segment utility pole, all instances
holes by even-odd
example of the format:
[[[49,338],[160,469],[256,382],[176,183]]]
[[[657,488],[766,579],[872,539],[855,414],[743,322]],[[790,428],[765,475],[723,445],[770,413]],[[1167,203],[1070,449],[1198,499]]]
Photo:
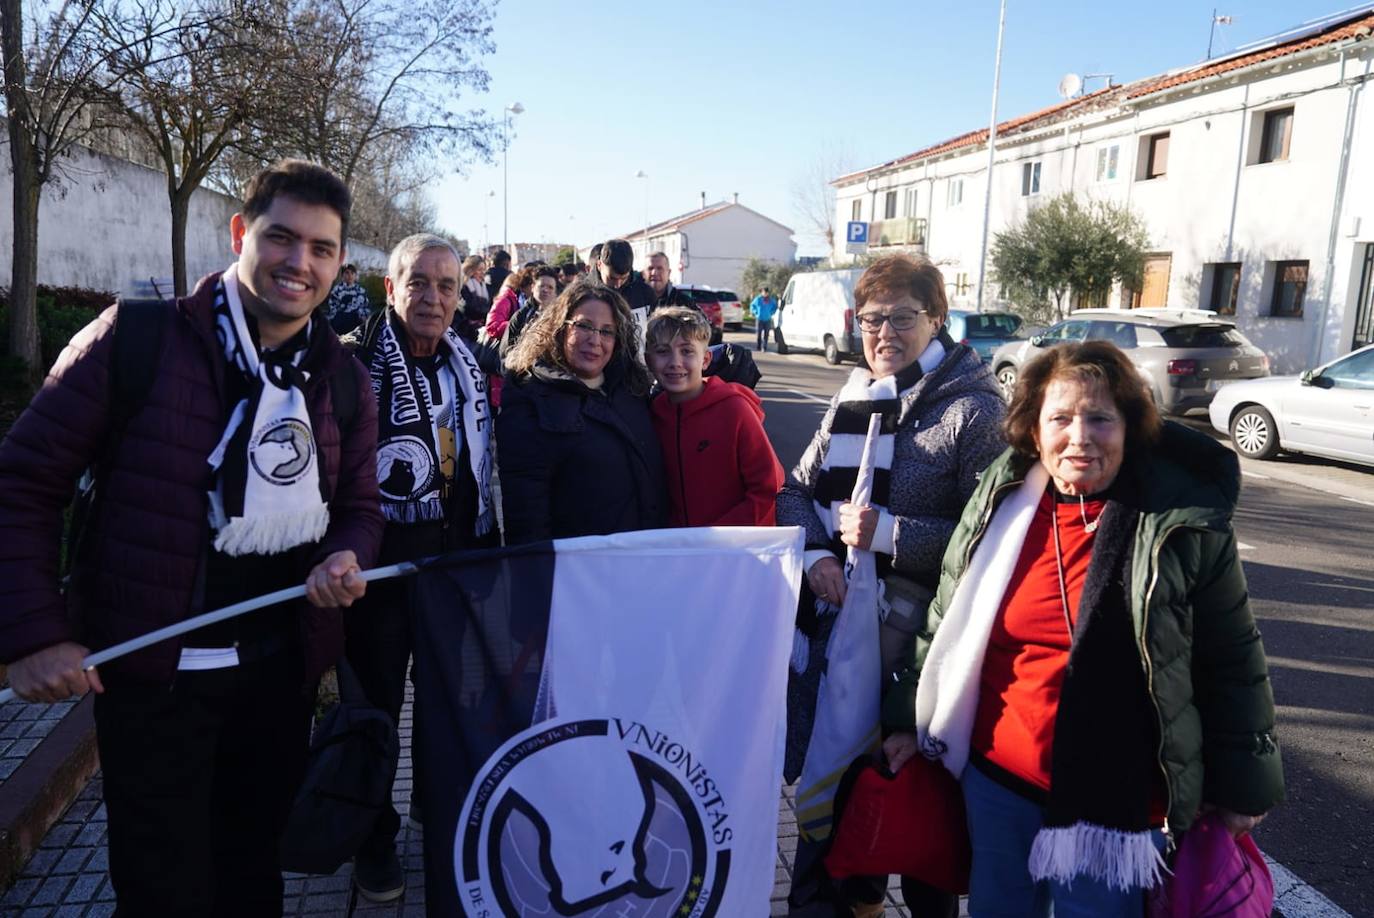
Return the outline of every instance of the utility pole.
[[[989,129],[988,146],[987,177],[985,194],[976,304],[976,311],[981,312],[983,308],[989,231],[990,210],[993,180],[993,173],[996,144],[997,110],[1006,8],[1006,0],[1001,0]]]

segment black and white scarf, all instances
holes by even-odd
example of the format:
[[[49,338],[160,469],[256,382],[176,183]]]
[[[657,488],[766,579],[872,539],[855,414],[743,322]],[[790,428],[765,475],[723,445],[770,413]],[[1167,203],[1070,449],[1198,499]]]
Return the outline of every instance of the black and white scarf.
[[[217,286],[213,310],[216,334],[229,363],[249,381],[249,394],[234,409],[220,441],[208,461],[215,478],[210,496],[210,519],[216,549],[228,555],[274,554],[323,539],[330,519],[319,468],[317,447],[304,390],[310,374],[301,368],[307,347],[279,358],[269,351],[260,353],[249,331],[237,283],[236,265],[230,265]],[[307,326],[307,340],[314,328]]]
[[[1045,820],[1034,841],[1028,865],[1032,878],[1069,884],[1078,876],[1090,876],[1120,890],[1153,888],[1161,879],[1164,865],[1149,825],[1151,797],[1156,783],[1157,730],[1135,636],[1129,601],[1129,585],[1139,512],[1121,487],[1103,511],[1076,617],[1069,658],[1056,714],[1050,790]],[[933,641],[918,683],[915,722],[922,753],[941,762],[958,778],[967,764],[986,646],[1032,520],[1050,478],[1042,465],[1035,463],[1022,486],[999,506],[961,579]]]
[[[824,528],[831,534],[829,549],[838,558],[847,557],[847,547],[841,542],[838,528],[838,508],[852,499],[872,415],[881,414],[882,420],[874,457],[874,468],[870,506],[882,514],[887,510],[896,433],[904,399],[926,374],[938,367],[945,357],[946,349],[940,338],[933,339],[918,360],[896,374],[874,379],[867,369],[855,369],[842,388],[830,427],[828,447],[813,489],[813,507]],[[803,625],[795,633],[792,663],[795,672],[804,672],[810,657],[809,627]],[[875,565],[879,583],[891,568],[891,557],[875,550]],[[815,601],[815,616],[836,615],[841,608],[817,597]],[[879,615],[885,619],[886,608],[880,597]]]
[[[438,424],[421,368],[415,365],[396,315],[389,310],[381,324],[369,369],[372,385],[379,404],[377,471],[383,515],[389,522],[405,524],[444,520],[445,513]],[[460,338],[449,328],[440,346],[446,368],[452,372],[461,406],[461,428],[477,490],[477,513],[474,536],[489,534],[496,520],[490,488],[494,454],[491,407],[488,396],[487,377]],[[456,436],[459,431],[457,405],[447,421]]]

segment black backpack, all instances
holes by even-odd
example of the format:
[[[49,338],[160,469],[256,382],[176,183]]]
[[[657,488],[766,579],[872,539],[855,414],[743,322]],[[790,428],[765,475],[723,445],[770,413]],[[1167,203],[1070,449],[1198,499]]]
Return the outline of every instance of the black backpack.
[[[346,861],[354,856],[371,833],[380,812],[388,805],[399,756],[398,730],[388,714],[367,702],[355,674],[344,659],[337,666],[340,700],[316,725],[309,752],[304,779],[298,790],[279,846],[281,869],[296,873],[333,874]]]
[[[739,383],[754,389],[762,377],[750,349],[730,343],[725,343],[710,347],[711,361],[703,373],[704,376],[718,376],[725,381]]]
[[[81,549],[81,538],[88,528],[100,489],[99,484],[119,446],[129,422],[145,404],[160,367],[166,329],[173,315],[174,303],[161,299],[120,297],[117,302],[109,377],[111,396],[109,415],[110,426],[101,456],[85,472],[78,483],[64,542],[63,570],[69,572]],[[356,414],[358,401],[358,383],[354,361],[346,361],[347,380],[340,371],[332,374],[329,381],[334,412],[342,435],[348,432]]]

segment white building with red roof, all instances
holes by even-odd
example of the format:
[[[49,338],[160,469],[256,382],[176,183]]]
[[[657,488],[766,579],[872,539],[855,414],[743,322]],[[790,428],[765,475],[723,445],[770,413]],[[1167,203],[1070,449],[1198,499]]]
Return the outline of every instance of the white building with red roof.
[[[1239,49],[1230,55],[1124,85],[1106,87],[998,124],[989,221],[991,236],[1018,223],[1037,201],[1065,191],[1127,204],[1146,221],[1151,250],[1141,290],[1115,289],[1105,305],[1207,308],[1235,317],[1240,328],[1271,355],[1275,372],[1291,372],[1326,361],[1374,339],[1374,5],[1366,5]],[[835,179],[838,222],[870,221],[870,252],[921,250],[942,267],[953,304],[970,305],[976,301],[988,170],[987,127]],[[1002,306],[996,284],[989,279],[983,308]],[[846,258],[842,235],[833,257]]]
[[[704,285],[719,289],[738,290],[742,271],[751,258],[780,263],[790,263],[795,260],[797,246],[792,229],[738,202],[736,195],[735,200],[717,202],[654,224],[621,237],[630,242],[635,252],[635,268],[643,270],[650,254],[661,251],[666,254],[672,267],[671,281],[676,285]]]

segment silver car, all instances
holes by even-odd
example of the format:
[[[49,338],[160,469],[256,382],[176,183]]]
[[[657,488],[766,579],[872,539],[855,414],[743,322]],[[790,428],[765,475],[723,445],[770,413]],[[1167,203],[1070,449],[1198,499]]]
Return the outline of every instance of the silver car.
[[[1280,449],[1374,465],[1374,345],[1369,345],[1299,376],[1280,376],[1230,385],[1221,390],[1208,408],[1212,427],[1230,436],[1235,450],[1243,456],[1258,459],[1271,459]]]
[[[1140,371],[1159,409],[1166,414],[1183,414],[1192,409],[1206,409],[1219,389],[1228,382],[1269,376],[1269,357],[1240,333],[1233,324],[1206,310],[1162,309],[1112,310],[1081,309],[1028,340],[1005,344],[992,355],[991,367],[1009,399],[1022,366],[1050,347],[1071,341],[1108,340],[1122,349]]]

